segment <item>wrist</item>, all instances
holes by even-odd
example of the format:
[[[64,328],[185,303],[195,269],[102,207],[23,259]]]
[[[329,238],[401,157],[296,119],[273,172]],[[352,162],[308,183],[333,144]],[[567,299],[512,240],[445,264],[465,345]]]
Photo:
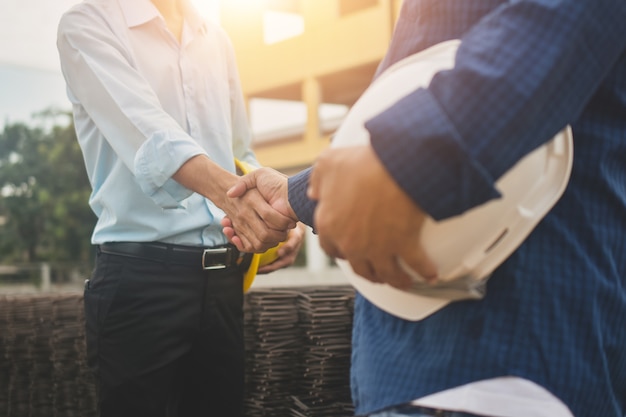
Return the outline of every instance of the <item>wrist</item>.
[[[173,176],[173,179],[191,190],[200,194],[209,199],[219,206],[223,203],[226,197],[226,191],[236,183],[238,177],[234,174],[227,171],[211,160],[205,155],[198,155],[185,162]]]

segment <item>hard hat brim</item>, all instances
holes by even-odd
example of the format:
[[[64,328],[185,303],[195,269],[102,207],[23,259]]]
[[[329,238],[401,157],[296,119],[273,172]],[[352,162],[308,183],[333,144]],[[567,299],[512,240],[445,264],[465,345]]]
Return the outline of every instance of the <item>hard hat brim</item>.
[[[461,215],[438,222],[428,216],[421,231],[421,245],[438,267],[440,287],[425,285],[416,272],[410,270],[400,258],[400,266],[415,278],[415,285],[409,291],[402,291],[386,284],[373,283],[355,273],[347,261],[337,260],[338,264],[347,276],[349,282],[367,299],[382,310],[407,320],[420,320],[458,299],[482,297],[476,291],[493,271],[524,241],[538,223],[560,198],[569,180],[573,158],[573,142],[571,129],[567,126],[556,136],[522,159],[495,183],[502,196],[499,200],[492,200]],[[439,71],[452,68],[460,41],[454,40],[441,43],[396,63],[376,79],[352,107],[334,136],[331,147],[342,147],[369,144],[369,133],[364,126],[365,121],[380,113],[411,92],[428,86],[432,77]]]

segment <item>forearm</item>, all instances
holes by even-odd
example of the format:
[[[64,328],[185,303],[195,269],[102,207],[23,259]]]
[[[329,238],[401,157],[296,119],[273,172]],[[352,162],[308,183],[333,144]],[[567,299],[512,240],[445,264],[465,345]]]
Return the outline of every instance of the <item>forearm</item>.
[[[226,191],[234,185],[237,180],[237,176],[224,169],[204,155],[198,155],[186,161],[175,173],[172,178],[185,187],[200,194],[210,200],[219,207],[224,207],[224,202],[226,199]]]
[[[389,172],[416,203],[437,219],[454,216],[499,195],[494,186],[499,177],[524,155],[544,143],[567,124],[574,121],[623,50],[626,39],[624,3],[612,0],[598,2],[566,0],[558,1],[529,0],[505,4],[486,16],[464,35],[456,59],[455,69],[438,74],[427,89],[414,92],[367,123],[373,146]],[[413,22],[404,22],[408,34]]]

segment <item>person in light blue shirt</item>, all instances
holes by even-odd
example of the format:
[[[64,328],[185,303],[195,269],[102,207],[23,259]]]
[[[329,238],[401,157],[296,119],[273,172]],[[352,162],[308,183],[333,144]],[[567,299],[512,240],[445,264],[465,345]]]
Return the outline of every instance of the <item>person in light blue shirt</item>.
[[[89,203],[98,218],[91,242],[98,248],[95,270],[85,289],[85,303],[88,358],[98,384],[99,410],[101,416],[240,416],[242,407],[244,370],[242,325],[243,277],[249,257],[227,242],[219,222],[226,214],[236,222],[245,240],[260,252],[288,239],[279,250],[279,259],[263,270],[267,272],[291,264],[302,242],[303,230],[291,219],[277,212],[258,194],[234,201],[225,197],[225,191],[236,182],[234,158],[259,166],[250,147],[251,138],[232,47],[222,29],[200,17],[187,0],[86,0],[66,12],[59,23],[57,44],[78,137],[93,190]]]
[[[447,40],[460,39],[454,68],[437,74],[428,87],[413,91],[364,123],[372,143],[368,146],[330,149],[318,158],[313,168],[285,180],[265,169],[243,179],[229,194],[236,198],[248,190],[261,190],[269,200],[288,197],[292,211],[284,212],[316,227],[323,248],[331,255],[344,258],[366,279],[404,288],[411,277],[397,265],[399,256],[423,276],[437,279],[437,272],[423,251],[418,250],[421,222],[426,215],[438,220],[451,218],[499,197],[495,182],[522,157],[549,140],[566,125],[572,125],[574,147],[572,175],[563,196],[516,251],[490,276],[484,299],[453,302],[420,321],[410,321],[388,314],[358,294],[355,301],[351,377],[352,394],[357,414],[380,417],[417,416],[564,417],[625,417],[626,407],[626,3],[622,0],[404,0],[389,50],[379,68],[379,73],[403,58]],[[239,246],[238,231],[225,219],[225,233]]]

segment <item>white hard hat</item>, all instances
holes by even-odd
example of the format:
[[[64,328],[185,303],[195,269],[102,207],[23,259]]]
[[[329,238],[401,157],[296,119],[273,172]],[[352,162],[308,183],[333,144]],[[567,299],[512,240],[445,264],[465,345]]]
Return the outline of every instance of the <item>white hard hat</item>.
[[[437,222],[430,218],[425,221],[421,238],[422,246],[438,267],[439,285],[425,284],[422,278],[399,258],[400,265],[415,278],[411,290],[403,291],[386,284],[373,283],[356,274],[347,261],[337,260],[338,264],[346,274],[350,283],[366,298],[382,310],[408,320],[420,320],[455,300],[481,298],[484,294],[484,285],[490,274],[518,247],[561,196],[568,182],[573,158],[573,142],[570,128],[566,127],[547,143],[527,155],[497,181],[496,186],[502,196],[470,210],[461,215]],[[384,110],[407,94],[421,87],[427,87],[434,74],[441,70],[452,68],[460,40],[441,43],[397,63],[378,77],[353,106],[334,136],[331,147],[340,147],[369,144],[369,134],[363,123]]]

